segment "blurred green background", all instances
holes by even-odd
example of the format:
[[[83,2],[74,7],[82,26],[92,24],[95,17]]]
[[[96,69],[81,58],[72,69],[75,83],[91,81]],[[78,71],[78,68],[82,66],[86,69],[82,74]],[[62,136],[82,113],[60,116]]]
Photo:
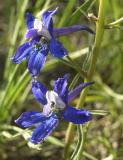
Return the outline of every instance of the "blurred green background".
[[[98,11],[99,0],[74,0],[27,0],[1,0],[0,5],[0,98],[0,160],[7,160],[27,160],[27,158],[31,160],[47,159],[54,160],[58,159],[59,157],[63,158],[64,139],[68,123],[62,123],[50,138],[43,144],[39,150],[30,147],[24,139],[23,137],[27,136],[15,125],[14,120],[24,111],[33,110],[37,110],[41,107],[35,100],[31,92],[31,87],[30,76],[26,70],[27,62],[24,62],[18,66],[12,63],[11,58],[20,44],[22,44],[25,40],[24,35],[26,31],[25,16],[25,12],[29,11],[33,13],[35,16],[44,11],[59,7],[59,13],[53,17],[55,27],[62,27],[76,24],[87,25],[95,31],[95,23],[88,18],[88,13],[92,13],[97,17]],[[105,32],[100,55],[98,61],[95,75],[93,78],[96,84],[92,86],[90,91],[86,100],[85,108],[92,110],[92,109],[105,110],[111,113],[107,116],[94,116],[94,118],[89,129],[83,153],[83,160],[122,160],[123,158],[123,95],[123,38],[123,29],[122,24],[112,29],[106,29]],[[61,40],[66,48],[67,48],[72,59],[73,59],[84,68],[85,72],[87,70],[91,59],[91,53],[90,51],[94,42],[94,36],[90,35],[84,31],[79,31],[81,32],[71,34],[70,36],[62,37]],[[62,77],[66,73],[70,73],[70,83],[77,73],[75,69],[71,67],[63,61],[55,59],[49,55],[46,65],[39,78],[49,88],[51,88],[53,83],[58,77]],[[123,16],[123,1],[119,0],[108,0],[108,4],[106,16],[106,24],[107,24]],[[77,133],[71,151],[72,152],[77,140]],[[89,1],[88,5],[82,6],[85,1]],[[83,79],[79,78],[76,85],[80,83]],[[78,98],[72,103],[76,105]]]

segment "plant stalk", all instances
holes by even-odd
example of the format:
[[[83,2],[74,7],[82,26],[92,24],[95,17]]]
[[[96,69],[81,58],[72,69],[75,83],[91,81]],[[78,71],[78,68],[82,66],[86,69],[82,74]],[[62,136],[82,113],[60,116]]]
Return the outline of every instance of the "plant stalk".
[[[84,80],[88,82],[91,81],[95,71],[96,67],[97,60],[99,55],[100,50],[102,41],[103,40],[105,21],[106,6],[107,0],[100,0],[99,4],[98,21],[96,23],[96,33],[95,40],[92,52],[92,58],[90,66],[88,71],[88,75],[87,79]],[[68,160],[69,158],[70,146],[74,137],[73,138],[74,132],[74,125],[70,123],[68,127],[68,128],[65,141],[66,143],[64,157],[65,160]],[[82,108],[84,104],[85,100],[89,90],[89,87],[85,88],[81,93],[80,98],[77,104],[77,108]]]

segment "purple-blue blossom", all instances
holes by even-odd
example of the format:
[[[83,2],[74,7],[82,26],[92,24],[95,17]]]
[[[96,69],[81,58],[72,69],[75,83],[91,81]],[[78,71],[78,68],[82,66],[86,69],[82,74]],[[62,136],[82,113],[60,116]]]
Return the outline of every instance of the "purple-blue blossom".
[[[43,141],[50,135],[52,134],[52,133],[58,125],[61,120],[67,121],[76,124],[84,124],[89,121],[92,120],[92,114],[88,111],[84,109],[77,109],[69,104],[70,102],[76,98],[85,87],[89,86],[94,83],[92,82],[88,82],[80,84],[80,85],[73,90],[69,92],[68,89],[68,76],[65,75],[63,78],[59,78],[55,83],[54,88],[53,90],[47,90],[43,84],[36,80],[35,79],[32,83],[32,91],[36,100],[37,100],[41,103],[43,108],[43,112],[38,112],[34,111],[26,112],[22,113],[20,117],[15,121],[20,127],[24,128],[28,128],[34,126],[35,126],[35,128],[32,134],[30,141],[35,144],[41,143]]]
[[[60,28],[55,28],[53,27],[53,23],[52,16],[58,12],[58,11],[57,7],[55,10],[51,11],[47,11],[42,15],[42,19],[41,20],[35,17],[30,13],[27,13],[26,16],[26,22],[28,30],[27,29],[26,35],[27,41],[18,48],[15,54],[12,58],[13,62],[17,64],[21,63],[23,60],[27,59],[28,61],[28,69],[32,76],[38,76],[46,61],[47,56],[49,51],[50,51],[53,56],[58,58],[62,58],[68,55],[68,51],[64,48],[63,44],[58,40],[58,37],[63,36],[65,36],[74,32],[82,30],[88,31],[90,33],[94,34],[94,33],[90,28],[86,26],[76,25],[68,27]]]

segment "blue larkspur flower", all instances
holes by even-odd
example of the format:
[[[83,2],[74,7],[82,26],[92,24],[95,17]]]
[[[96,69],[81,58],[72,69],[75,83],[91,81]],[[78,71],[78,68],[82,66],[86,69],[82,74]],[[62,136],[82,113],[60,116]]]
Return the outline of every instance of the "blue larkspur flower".
[[[43,112],[34,112],[36,111],[25,112],[15,121],[17,124],[23,128],[27,128],[33,126],[36,128],[33,132],[30,141],[35,144],[41,143],[44,140],[50,135],[51,135],[54,130],[58,125],[60,120],[71,122],[75,124],[83,124],[91,120],[92,120],[92,114],[88,111],[84,109],[77,109],[74,107],[69,105],[69,101],[70,102],[75,99],[84,88],[92,84],[93,84],[93,82],[89,82],[80,84],[80,85],[70,92],[68,90],[68,78],[69,77],[65,76],[63,78],[59,78],[55,83],[54,90],[47,90],[43,84],[36,80],[32,82],[32,91],[34,95],[34,96],[43,106]]]
[[[55,10],[51,11],[47,11],[42,15],[42,19],[35,18],[31,13],[27,13],[26,16],[26,20],[28,31],[27,29],[26,37],[28,40],[28,41],[21,45],[17,50],[15,54],[12,58],[13,62],[17,64],[21,63],[23,60],[27,59],[28,61],[28,68],[30,72],[33,76],[37,76],[40,72],[42,68],[43,68],[47,57],[49,50],[53,56],[59,58],[61,58],[67,56],[68,54],[67,50],[65,49],[63,45],[58,39],[58,37],[70,34],[77,31],[84,30],[85,30],[93,34],[95,33],[92,30],[86,26],[76,25],[68,27],[60,28],[53,28],[53,24],[52,17],[56,12],[57,14],[58,9],[56,8]]]

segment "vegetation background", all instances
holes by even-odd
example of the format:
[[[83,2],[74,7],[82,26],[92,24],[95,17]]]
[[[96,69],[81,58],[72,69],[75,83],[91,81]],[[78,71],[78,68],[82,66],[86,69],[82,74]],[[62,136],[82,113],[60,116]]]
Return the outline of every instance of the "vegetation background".
[[[27,63],[25,62],[18,66],[12,63],[11,58],[20,44],[21,44],[25,41],[24,36],[26,30],[25,17],[25,13],[29,11],[36,15],[48,9],[53,9],[59,6],[59,13],[54,16],[54,21],[55,27],[62,27],[76,24],[87,25],[95,30],[95,22],[88,17],[88,13],[93,13],[96,17],[98,13],[99,0],[92,0],[90,4],[83,7],[84,2],[91,0],[59,0],[12,0],[0,0],[0,160],[16,160],[14,159],[23,160],[39,160],[44,159],[57,160],[63,157],[64,143],[64,139],[68,123],[62,123],[54,133],[41,147],[40,150],[35,149],[30,146],[25,139],[27,135],[21,129],[17,127],[14,121],[23,111],[36,110],[40,108],[39,104],[37,103],[32,95],[31,90],[30,76],[26,69]],[[94,120],[92,122],[87,135],[85,145],[84,144],[83,160],[123,160],[123,97],[123,33],[123,22],[111,29],[106,29],[103,40],[101,50],[96,69],[96,73],[94,77],[95,85],[93,85],[86,99],[86,103],[84,107],[91,110],[105,110],[110,112],[110,114],[106,116],[94,116]],[[72,59],[76,60],[86,71],[88,67],[91,57],[91,53],[90,51],[94,42],[94,36],[90,35],[84,31],[79,31],[81,32],[71,34],[70,36],[62,37],[61,40],[66,48],[67,48]],[[77,73],[77,72],[67,64],[64,64],[63,61],[55,59],[51,56],[49,56],[45,68],[41,74],[39,79],[50,88],[52,87],[53,81],[67,73],[71,74],[70,83]],[[123,1],[119,0],[108,0],[108,4],[106,14],[106,24],[113,22],[123,16]],[[71,151],[72,152],[76,144],[77,138],[78,135],[76,133],[74,142]],[[80,78],[77,83],[78,84],[83,80]],[[77,98],[73,103],[76,104],[78,100]]]

